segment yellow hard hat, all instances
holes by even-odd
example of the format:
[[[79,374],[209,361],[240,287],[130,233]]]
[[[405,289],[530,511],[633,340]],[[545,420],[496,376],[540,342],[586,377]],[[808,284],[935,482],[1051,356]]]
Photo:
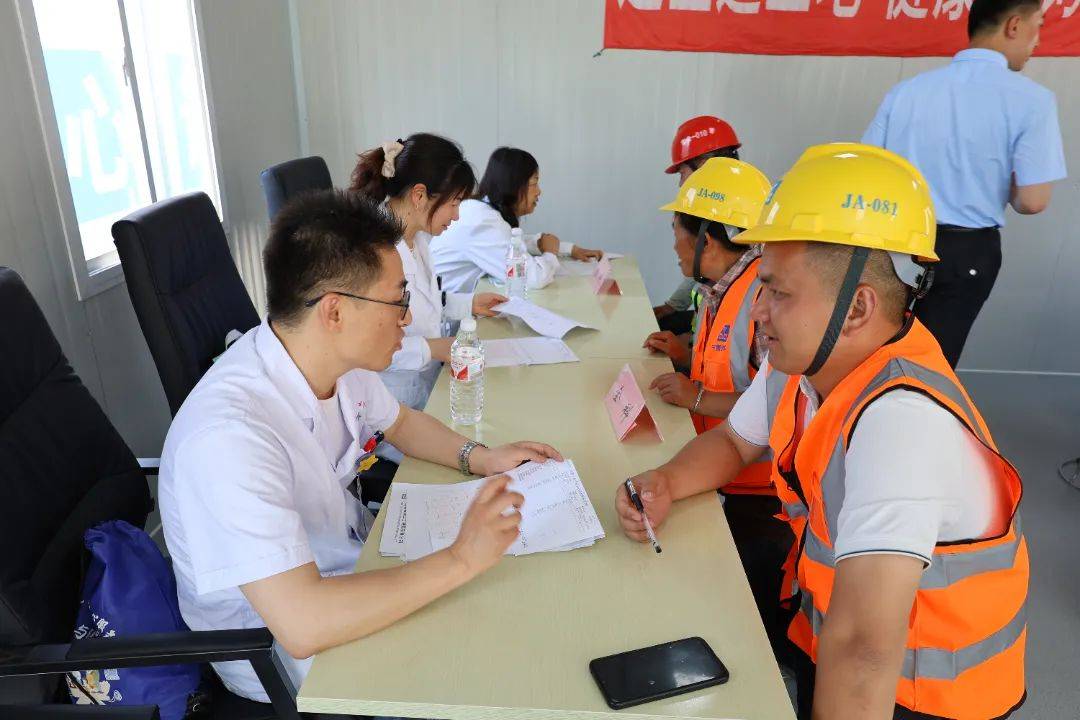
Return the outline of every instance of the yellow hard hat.
[[[770,190],[771,183],[761,171],[748,163],[730,158],[721,157],[708,160],[683,183],[675,200],[659,209],[666,211],[678,212],[740,228],[751,228],[757,223]]]
[[[767,199],[760,223],[731,239],[735,243],[748,244],[789,241],[815,241],[884,250],[894,254],[906,254],[925,262],[938,260],[934,247],[936,235],[935,217],[929,186],[919,171],[903,157],[878,147],[854,143],[833,143],[810,147],[776,185]]]

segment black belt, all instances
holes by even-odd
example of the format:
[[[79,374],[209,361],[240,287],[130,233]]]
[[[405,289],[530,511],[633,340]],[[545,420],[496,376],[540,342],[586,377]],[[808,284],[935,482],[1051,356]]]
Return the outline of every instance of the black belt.
[[[999,226],[993,226],[982,228],[971,228],[947,224],[937,224],[937,231],[968,233],[976,233],[997,230]]]

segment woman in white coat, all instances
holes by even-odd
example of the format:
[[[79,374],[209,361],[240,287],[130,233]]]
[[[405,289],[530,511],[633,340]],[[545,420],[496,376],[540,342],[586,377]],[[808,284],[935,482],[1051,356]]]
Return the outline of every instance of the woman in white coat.
[[[492,293],[468,294],[446,291],[436,273],[429,249],[431,238],[440,234],[456,219],[461,201],[472,194],[476,177],[458,145],[448,139],[420,132],[402,140],[385,143],[360,155],[352,176],[350,190],[368,196],[384,205],[403,227],[403,235],[397,245],[410,295],[412,322],[406,329],[401,349],[396,352],[389,368],[379,374],[385,385],[400,402],[419,411],[423,409],[443,363],[448,361],[453,338],[448,336],[450,324],[472,314],[490,316],[492,307],[506,301],[505,297]]]
[[[436,270],[442,278],[447,290],[471,292],[482,277],[488,276],[501,283],[506,277],[506,261],[512,229],[519,227],[520,218],[535,211],[541,194],[538,163],[530,153],[516,148],[500,147],[492,153],[477,193],[477,199],[464,200],[460,207],[460,218],[431,243],[431,251]],[[527,287],[540,289],[552,281],[559,266],[559,254],[583,261],[600,257],[603,252],[578,247],[551,234],[541,233],[522,235],[530,254],[527,265]]]

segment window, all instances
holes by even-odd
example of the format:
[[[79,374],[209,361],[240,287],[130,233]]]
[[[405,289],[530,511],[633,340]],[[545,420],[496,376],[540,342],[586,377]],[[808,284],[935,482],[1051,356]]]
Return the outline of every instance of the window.
[[[39,108],[53,160],[53,170],[79,296],[83,299],[114,284],[122,278],[110,231],[114,221],[145,205],[186,192],[201,190],[208,194],[221,211],[216,166],[192,0],[23,0],[22,15],[28,53],[35,70]]]

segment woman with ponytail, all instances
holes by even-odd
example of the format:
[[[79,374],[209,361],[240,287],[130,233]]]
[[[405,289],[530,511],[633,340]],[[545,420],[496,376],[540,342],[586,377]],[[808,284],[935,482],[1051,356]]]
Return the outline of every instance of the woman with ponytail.
[[[491,308],[505,301],[505,297],[492,293],[471,294],[444,291],[430,254],[429,243],[457,219],[460,201],[471,196],[475,187],[475,175],[458,145],[448,139],[431,134],[419,133],[402,140],[387,142],[360,155],[352,176],[350,190],[382,203],[397,220],[405,232],[397,244],[411,300],[412,322],[406,329],[401,349],[396,352],[389,368],[380,374],[384,383],[399,401],[415,409],[423,409],[443,363],[448,361],[453,337],[447,337],[450,323],[473,314],[487,316],[494,314]]]
[[[500,282],[505,281],[507,256],[512,229],[520,226],[520,218],[534,211],[541,195],[538,163],[530,153],[516,148],[500,147],[492,153],[477,193],[477,199],[466,200],[461,204],[460,218],[451,228],[432,243],[431,249],[437,271],[443,279],[447,289],[468,291],[474,289],[478,281],[486,275]],[[522,235],[531,256],[527,265],[527,287],[542,288],[552,281],[559,266],[558,255],[584,260],[601,257],[602,252],[578,247],[549,233]]]

